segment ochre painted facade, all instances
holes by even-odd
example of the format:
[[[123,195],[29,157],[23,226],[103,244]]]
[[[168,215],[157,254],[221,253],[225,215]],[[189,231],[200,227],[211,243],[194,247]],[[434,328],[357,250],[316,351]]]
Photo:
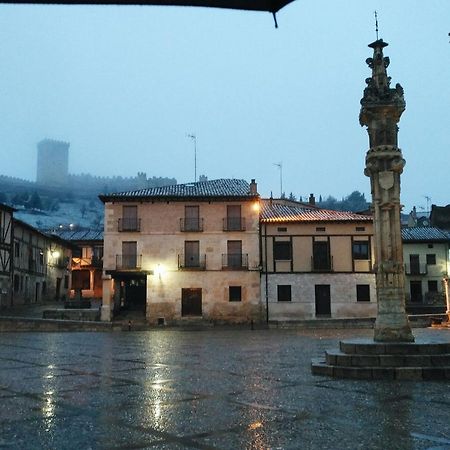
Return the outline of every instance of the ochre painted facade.
[[[340,212],[334,212],[336,220],[323,221],[319,219],[324,213],[317,208],[305,212],[302,206],[292,208],[290,214],[298,215],[297,219],[286,219],[285,211],[277,212],[276,207],[266,200],[266,215],[273,220],[265,220],[263,214],[261,226],[262,246],[262,300],[268,307],[268,321],[286,321],[312,319],[326,317],[337,318],[376,317],[376,298],[375,275],[373,271],[373,229],[371,217],[366,217],[354,214],[344,213],[345,220],[339,220]],[[284,249],[280,254],[276,249],[280,242]],[[359,249],[364,251],[362,255],[355,252]],[[310,216],[317,215],[317,220],[312,220]]]

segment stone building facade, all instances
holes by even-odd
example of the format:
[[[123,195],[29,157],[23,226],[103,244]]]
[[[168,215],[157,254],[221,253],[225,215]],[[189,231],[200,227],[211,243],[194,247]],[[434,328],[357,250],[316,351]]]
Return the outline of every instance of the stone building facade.
[[[408,312],[417,314],[442,312],[446,311],[448,302],[446,286],[450,269],[449,253],[450,243],[450,232],[434,227],[415,227],[402,229],[403,250],[405,265],[405,277],[406,307]]]
[[[81,230],[62,230],[52,231],[53,234],[73,244],[71,264],[71,273],[72,279],[71,283],[70,298],[82,299],[102,299],[102,288],[103,283],[102,279],[103,265],[103,230],[79,229]]]
[[[105,205],[104,260],[104,271],[102,320],[110,320],[122,309],[141,309],[150,324],[173,323],[196,320],[234,323],[260,320],[264,316],[260,300],[259,217],[259,199],[256,183],[233,179],[220,179],[99,196]]]
[[[274,200],[264,200],[262,203],[261,222],[262,277],[261,282],[262,300],[267,306],[267,320],[272,321],[289,321],[330,317],[335,318],[376,317],[376,301],[375,276],[372,269],[373,263],[373,236],[372,217],[353,213],[325,210],[293,202],[281,204]]]
[[[68,298],[71,278],[70,273],[70,262],[72,249],[69,243],[55,236],[50,236],[41,232],[24,222],[13,218],[13,265],[12,282],[13,298],[12,305],[39,303],[45,301],[62,301]]]
[[[12,301],[12,249],[13,237],[12,225],[14,209],[4,204],[0,204],[0,307],[6,307],[10,305]]]

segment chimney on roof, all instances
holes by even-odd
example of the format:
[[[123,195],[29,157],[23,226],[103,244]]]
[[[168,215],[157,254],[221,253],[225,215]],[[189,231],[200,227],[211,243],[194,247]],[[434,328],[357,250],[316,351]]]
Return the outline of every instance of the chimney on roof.
[[[309,197],[309,204],[314,206],[315,204],[315,198],[312,192]]]
[[[256,184],[255,179],[252,179],[250,185],[250,194],[252,195],[256,195],[258,194],[257,189],[257,182]]]

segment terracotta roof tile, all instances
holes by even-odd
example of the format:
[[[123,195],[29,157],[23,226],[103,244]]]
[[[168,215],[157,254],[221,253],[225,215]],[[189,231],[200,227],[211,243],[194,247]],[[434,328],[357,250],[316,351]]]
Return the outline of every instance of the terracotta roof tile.
[[[109,199],[114,200],[140,198],[155,198],[168,197],[172,198],[177,197],[181,198],[186,197],[190,198],[195,197],[258,197],[258,194],[250,194],[250,186],[247,181],[240,179],[219,179],[217,180],[212,180],[166,186],[130,191],[100,195],[100,199],[104,201]]]
[[[297,222],[338,221],[359,221],[372,222],[372,216],[348,212],[338,211],[309,207],[304,205],[300,206],[287,205],[274,202],[271,203],[270,200],[262,200],[261,217],[261,222]]]
[[[404,228],[401,230],[402,236],[402,240],[406,242],[410,241],[419,242],[417,241],[428,242],[438,242],[436,241],[445,242],[445,241],[450,242],[450,232],[434,227],[413,227],[409,228]]]

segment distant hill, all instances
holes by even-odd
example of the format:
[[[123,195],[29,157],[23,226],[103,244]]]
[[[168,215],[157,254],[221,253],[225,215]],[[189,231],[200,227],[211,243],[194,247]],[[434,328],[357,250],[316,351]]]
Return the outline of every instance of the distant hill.
[[[138,173],[136,177],[99,177],[88,174],[74,175],[69,175],[67,185],[61,186],[52,186],[44,185],[31,181],[4,175],[0,175],[0,203],[5,203],[17,209],[15,216],[37,228],[56,228],[60,226],[66,227],[72,224],[85,227],[100,228],[103,222],[103,205],[98,198],[99,194],[125,191],[176,184],[176,178],[158,177],[147,178],[146,173]]]

